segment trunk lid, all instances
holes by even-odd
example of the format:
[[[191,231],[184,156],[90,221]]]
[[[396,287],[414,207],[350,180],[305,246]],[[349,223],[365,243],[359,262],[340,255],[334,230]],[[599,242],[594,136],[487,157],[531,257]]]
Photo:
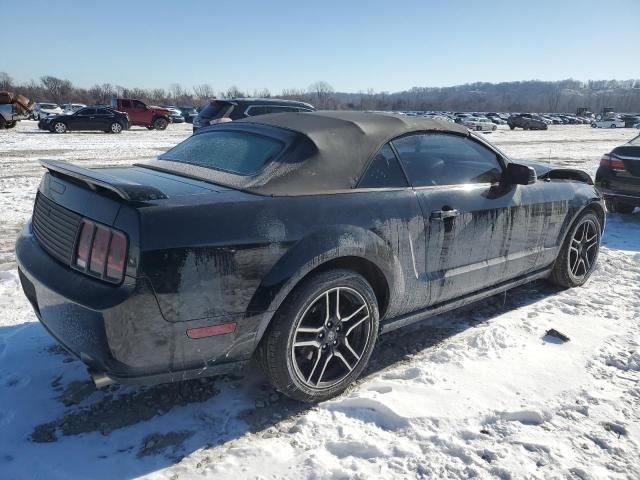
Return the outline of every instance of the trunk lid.
[[[62,161],[50,160],[42,160],[42,164],[54,178],[75,184],[112,198],[116,198],[129,203],[137,204],[144,202],[196,195],[208,194],[230,190],[229,188],[215,185],[202,181],[183,176],[156,170],[139,165],[128,167],[111,167],[88,169]]]

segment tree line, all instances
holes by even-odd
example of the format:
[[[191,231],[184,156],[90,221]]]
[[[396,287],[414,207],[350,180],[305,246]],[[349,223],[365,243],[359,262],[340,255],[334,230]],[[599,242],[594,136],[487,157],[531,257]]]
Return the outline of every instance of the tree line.
[[[619,112],[640,112],[640,79],[628,80],[590,80],[586,82],[570,79],[558,81],[526,81],[495,83],[481,82],[449,87],[416,87],[400,92],[377,92],[372,89],[355,93],[336,92],[329,83],[322,81],[315,82],[306,89],[283,89],[276,97],[307,102],[320,109],[418,111],[575,112],[578,107],[586,107],[596,113],[609,106]],[[76,87],[70,80],[47,75],[25,83],[15,82],[7,72],[0,72],[0,89],[20,93],[37,102],[108,104],[112,98],[136,98],[155,105],[200,106],[214,98],[255,97],[272,97],[271,92],[267,89],[245,92],[234,86],[220,92],[207,83],[187,87],[175,82],[167,88],[132,88],[108,83],[96,84],[89,88]]]

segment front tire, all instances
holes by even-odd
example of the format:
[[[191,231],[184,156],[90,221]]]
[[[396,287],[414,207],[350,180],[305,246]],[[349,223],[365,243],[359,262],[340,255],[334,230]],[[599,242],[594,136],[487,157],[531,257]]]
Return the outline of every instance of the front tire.
[[[167,127],[168,123],[166,119],[162,118],[157,118],[153,123],[153,127],[157,130],[165,130]]]
[[[598,256],[602,231],[602,225],[598,216],[592,211],[586,211],[576,221],[569,232],[554,265],[550,278],[551,283],[568,288],[584,285],[594,271]]]
[[[52,132],[58,133],[62,134],[67,132],[67,127],[65,123],[63,122],[56,122],[52,127]]]
[[[612,124],[611,123],[610,128],[617,128],[617,125],[616,124]]]
[[[111,133],[118,134],[122,132],[122,125],[118,122],[113,122],[111,125],[109,130]]]
[[[367,364],[373,350],[378,333],[379,317],[377,301],[371,286],[360,274],[347,270],[334,270],[316,274],[306,279],[290,293],[274,317],[257,351],[258,359],[268,379],[275,388],[293,399],[305,402],[319,402],[333,397],[343,392],[358,378]]]

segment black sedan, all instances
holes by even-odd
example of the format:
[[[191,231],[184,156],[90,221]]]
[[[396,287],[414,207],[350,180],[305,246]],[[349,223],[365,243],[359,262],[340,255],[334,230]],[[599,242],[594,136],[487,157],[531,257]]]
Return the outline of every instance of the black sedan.
[[[605,219],[604,205],[589,176],[580,171],[517,163],[460,125],[417,117],[351,112],[273,113],[204,128],[157,159],[137,166],[85,169],[62,161],[43,161],[46,172],[37,193],[33,216],[17,240],[16,250],[23,289],[43,325],[57,340],[86,363],[96,384],[168,382],[229,372],[256,357],[274,386],[289,396],[304,401],[318,401],[339,394],[362,373],[379,335],[537,279],[547,279],[566,288],[583,285],[594,270]]]
[[[631,214],[636,207],[640,207],[640,136],[637,136],[626,144],[616,147],[609,153],[603,156],[596,174],[596,185],[604,195],[607,208],[610,212],[617,212],[625,214]]]
[[[92,130],[103,131],[107,133],[119,133],[129,128],[129,118],[127,114],[107,107],[86,107],[72,113],[56,115],[40,121],[37,127],[55,133],[65,133],[68,131]]]

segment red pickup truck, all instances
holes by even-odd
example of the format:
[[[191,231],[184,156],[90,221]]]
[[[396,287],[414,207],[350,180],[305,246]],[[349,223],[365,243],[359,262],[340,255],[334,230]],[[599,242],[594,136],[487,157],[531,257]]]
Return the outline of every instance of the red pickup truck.
[[[143,102],[139,100],[118,98],[111,101],[111,107],[119,111],[125,112],[129,115],[130,125],[144,126],[151,130],[155,129],[160,130],[164,130],[170,122],[170,113],[167,109],[155,106],[148,106]]]

